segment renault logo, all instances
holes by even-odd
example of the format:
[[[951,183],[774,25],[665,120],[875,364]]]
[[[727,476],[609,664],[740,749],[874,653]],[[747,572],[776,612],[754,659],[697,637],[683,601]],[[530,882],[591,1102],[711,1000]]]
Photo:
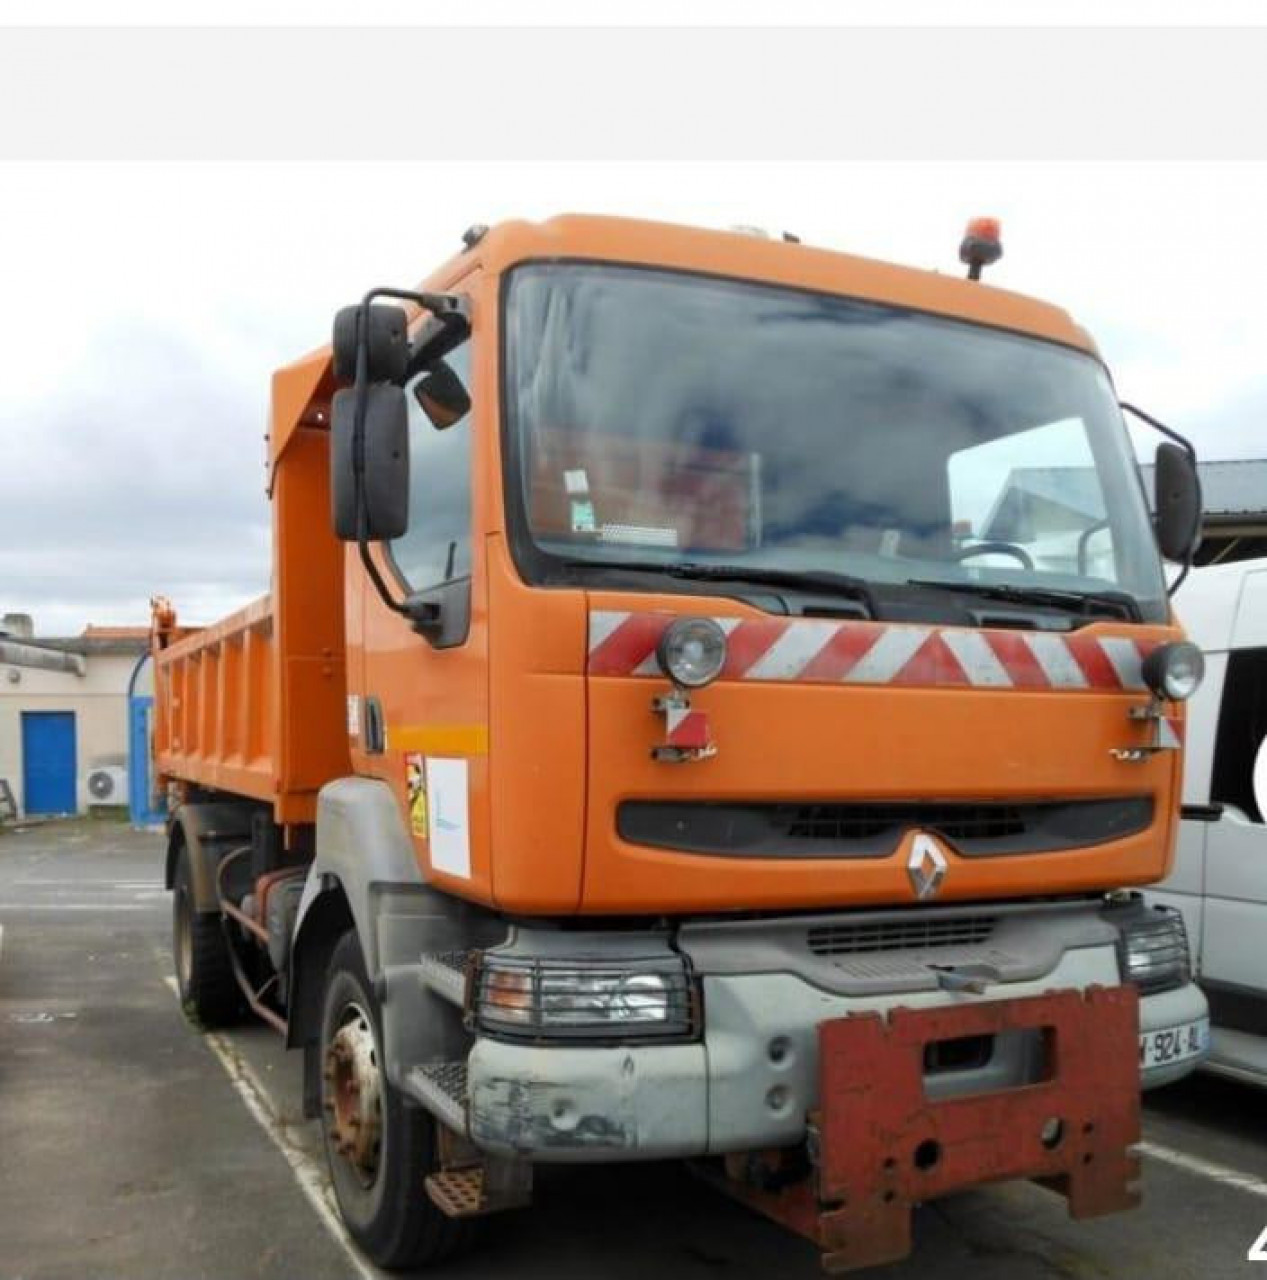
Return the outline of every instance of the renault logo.
[[[938,841],[933,836],[919,831],[914,838],[907,861],[908,874],[916,897],[922,900],[935,896],[941,887],[947,873],[947,860]]]

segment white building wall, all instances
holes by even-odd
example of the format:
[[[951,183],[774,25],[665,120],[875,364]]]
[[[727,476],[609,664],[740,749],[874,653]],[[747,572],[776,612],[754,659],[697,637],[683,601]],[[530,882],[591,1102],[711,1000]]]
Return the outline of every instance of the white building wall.
[[[127,687],[136,656],[87,656],[85,675],[0,664],[0,778],[7,780],[24,813],[21,713],[25,711],[69,711],[75,715],[77,795],[79,812],[86,810],[90,799],[85,782],[90,771],[103,762],[126,764],[128,745]],[[11,679],[12,671],[20,673],[16,682]]]

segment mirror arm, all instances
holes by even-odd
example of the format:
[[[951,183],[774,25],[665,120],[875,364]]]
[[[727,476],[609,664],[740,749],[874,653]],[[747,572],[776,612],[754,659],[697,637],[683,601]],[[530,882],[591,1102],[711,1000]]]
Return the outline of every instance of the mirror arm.
[[[1131,403],[1120,401],[1119,405],[1121,409],[1131,414],[1181,447],[1188,454],[1196,474],[1197,454],[1194,446],[1187,438]],[[1192,568],[1201,526],[1200,480],[1197,475],[1198,492],[1197,523],[1193,531],[1187,556],[1177,577],[1167,588],[1167,595],[1172,597],[1185,580]]]
[[[413,616],[407,605],[394,598],[371,557],[369,546],[364,533],[363,516],[362,523],[358,531],[357,542],[360,560],[378,595],[385,605],[394,612],[406,617]]]
[[[423,599],[412,595],[406,602],[404,612],[411,618],[413,630],[424,637],[431,638],[439,634],[443,628],[442,607],[440,601]]]
[[[1162,423],[1151,415],[1134,405],[1121,400],[1118,407],[1131,414],[1181,447],[1185,450],[1195,465],[1197,461],[1197,454],[1195,448],[1189,440],[1178,432]]]
[[[409,354],[404,382],[408,382],[433,361],[445,357],[449,352],[468,338],[470,334],[469,302],[465,297],[457,299],[458,305],[453,311],[424,323]]]

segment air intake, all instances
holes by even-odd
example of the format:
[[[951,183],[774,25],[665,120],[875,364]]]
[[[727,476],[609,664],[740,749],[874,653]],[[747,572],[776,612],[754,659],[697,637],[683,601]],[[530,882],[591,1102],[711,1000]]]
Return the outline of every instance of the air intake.
[[[808,929],[807,942],[810,950],[819,956],[830,956],[975,945],[985,942],[994,931],[997,921],[995,916],[971,916],[948,919],[941,918],[899,921],[847,923],[818,926]]]

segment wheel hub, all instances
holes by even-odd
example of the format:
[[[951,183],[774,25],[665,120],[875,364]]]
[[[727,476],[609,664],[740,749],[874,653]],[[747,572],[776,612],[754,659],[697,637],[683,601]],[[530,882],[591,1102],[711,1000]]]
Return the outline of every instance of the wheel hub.
[[[347,1161],[363,1185],[371,1185],[377,1174],[381,1149],[381,1079],[372,1024],[365,1011],[355,1004],[348,1004],[340,1018],[339,1025],[324,1054],[323,1073],[328,1132],[334,1149]]]

